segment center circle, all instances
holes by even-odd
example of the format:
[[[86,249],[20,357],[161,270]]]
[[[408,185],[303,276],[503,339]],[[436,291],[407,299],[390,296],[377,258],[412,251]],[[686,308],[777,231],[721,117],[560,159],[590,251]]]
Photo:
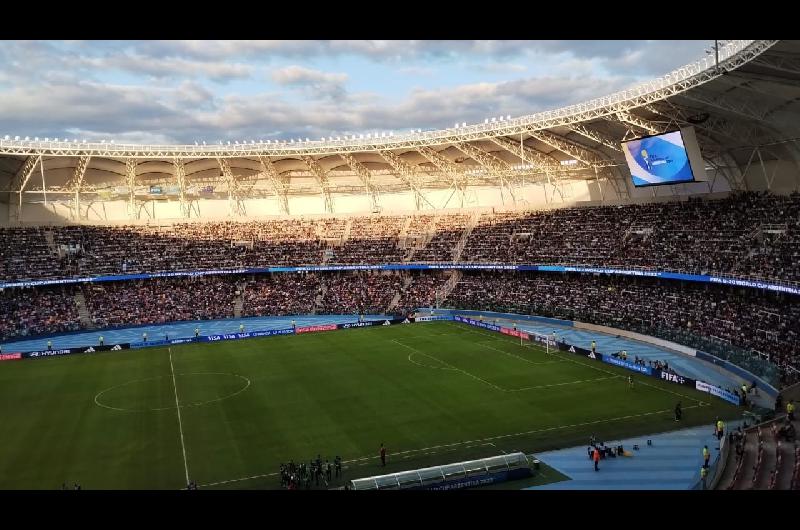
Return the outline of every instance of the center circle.
[[[232,398],[248,389],[251,383],[249,379],[241,375],[226,373],[198,372],[196,373],[179,373],[174,375],[166,375],[129,381],[103,390],[95,395],[94,402],[99,406],[107,409],[130,412],[176,410],[176,386],[178,401],[181,408],[196,407]]]

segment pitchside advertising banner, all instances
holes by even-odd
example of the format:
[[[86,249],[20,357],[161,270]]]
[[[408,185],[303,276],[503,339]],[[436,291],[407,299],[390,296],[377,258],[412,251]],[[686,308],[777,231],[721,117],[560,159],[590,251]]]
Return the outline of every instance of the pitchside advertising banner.
[[[22,355],[23,358],[35,358],[85,353],[103,352],[110,351],[117,351],[129,349],[132,346],[128,343],[121,343],[123,344],[88,346],[71,348],[23,352]]]
[[[473,326],[488,329],[510,335],[521,336],[526,339],[551,345],[557,345],[559,350],[578,355],[617,366],[672,383],[691,387],[703,392],[713,395],[737,405],[740,405],[740,398],[734,394],[719,387],[700,381],[696,381],[692,379],[626,361],[563,342],[556,342],[546,336],[537,334],[527,334],[512,329],[504,328],[460,316],[454,316],[453,320]]]
[[[665,271],[651,271],[598,267],[559,266],[553,265],[527,265],[505,264],[437,263],[439,264],[394,264],[372,265],[332,265],[318,266],[243,268],[131,274],[76,278],[36,280],[0,283],[0,288],[25,287],[48,285],[145,279],[155,278],[233,274],[257,274],[283,272],[349,271],[356,270],[438,270],[447,269],[470,270],[490,270],[591,273],[649,277],[731,285],[762,289],[800,295],[800,287],[744,279],[705,275],[689,274]]]
[[[0,354],[0,361],[17,360],[22,359],[22,354],[18,352],[13,352],[15,353],[10,353]]]

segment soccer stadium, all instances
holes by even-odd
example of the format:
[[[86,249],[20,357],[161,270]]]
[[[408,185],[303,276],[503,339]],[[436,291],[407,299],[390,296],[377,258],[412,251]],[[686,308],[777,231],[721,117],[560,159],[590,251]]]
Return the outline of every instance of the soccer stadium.
[[[619,90],[557,107],[415,129],[342,131],[306,136],[172,142],[32,136],[17,130],[0,131],[0,415],[0,488],[7,490],[413,490],[788,490],[800,488],[800,459],[794,411],[800,392],[800,41],[709,41],[689,62]],[[93,111],[77,103],[70,119]],[[338,77],[319,75],[315,89]],[[4,98],[0,113],[14,110]]]

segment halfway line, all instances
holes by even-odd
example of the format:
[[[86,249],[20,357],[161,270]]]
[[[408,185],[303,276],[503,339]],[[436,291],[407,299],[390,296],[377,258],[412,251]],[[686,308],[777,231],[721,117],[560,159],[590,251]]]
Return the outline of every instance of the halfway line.
[[[171,356],[171,348],[168,348],[169,354],[169,359],[175,397],[176,406],[178,418],[181,443],[185,471],[186,483],[188,486],[189,482],[189,477],[187,460],[185,447],[184,436],[182,426],[181,413],[179,403],[176,383],[174,369]]]

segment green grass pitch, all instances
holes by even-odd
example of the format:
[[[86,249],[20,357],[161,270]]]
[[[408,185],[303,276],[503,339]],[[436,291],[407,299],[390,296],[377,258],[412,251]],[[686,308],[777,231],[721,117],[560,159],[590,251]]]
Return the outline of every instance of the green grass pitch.
[[[214,343],[208,343],[3,363],[0,367],[0,420],[3,426],[0,444],[0,489],[59,489],[62,483],[79,482],[84,489],[178,489],[186,486],[186,473],[203,488],[278,488],[278,463],[342,456],[348,479],[518,451],[528,453],[586,443],[591,433],[603,440],[675,429],[672,410],[679,399],[685,408],[683,426],[711,423],[716,416],[736,417],[737,408],[688,388],[638,375],[633,390],[627,386],[628,371],[566,353],[547,354],[542,348],[505,336],[453,322],[433,322]],[[381,443],[387,446],[388,466],[381,469],[377,453]]]

